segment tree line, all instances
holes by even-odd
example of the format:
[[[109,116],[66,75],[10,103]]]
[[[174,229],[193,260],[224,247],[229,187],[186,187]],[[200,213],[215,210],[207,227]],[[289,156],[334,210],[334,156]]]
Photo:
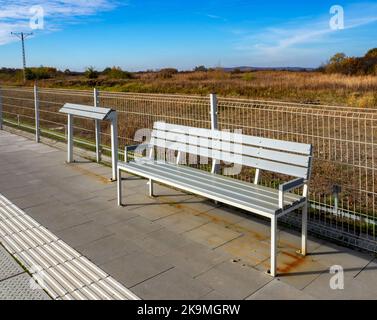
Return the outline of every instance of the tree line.
[[[364,56],[360,57],[350,57],[343,53],[338,53],[331,57],[329,61],[324,65],[319,68],[319,71],[332,74],[335,73],[349,75],[377,75],[377,48],[373,48],[367,52]]]

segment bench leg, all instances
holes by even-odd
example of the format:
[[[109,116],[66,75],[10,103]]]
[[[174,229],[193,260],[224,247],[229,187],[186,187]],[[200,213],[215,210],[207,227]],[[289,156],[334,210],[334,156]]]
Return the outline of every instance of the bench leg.
[[[149,183],[148,181],[149,187],[149,196],[151,197],[155,196],[154,195],[153,180],[149,179]]]
[[[275,216],[271,218],[271,248],[270,267],[270,274],[273,278],[274,277],[276,276],[276,272],[277,266],[276,267],[277,243],[277,217]]]
[[[121,171],[118,167],[117,174],[117,194],[118,202],[118,206],[122,206],[122,180]]]
[[[307,253],[307,228],[308,210],[308,204],[307,200],[304,206],[303,205],[302,214],[302,226],[301,245],[301,254],[305,256]]]

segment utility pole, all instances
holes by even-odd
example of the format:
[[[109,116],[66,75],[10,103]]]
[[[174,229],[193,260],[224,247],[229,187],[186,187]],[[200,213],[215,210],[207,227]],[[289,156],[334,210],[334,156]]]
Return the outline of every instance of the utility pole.
[[[13,32],[10,34],[17,37],[21,40],[22,44],[22,51],[23,65],[23,69],[24,83],[26,80],[26,59],[25,50],[25,46],[24,42],[26,38],[34,34],[32,33],[17,32]]]

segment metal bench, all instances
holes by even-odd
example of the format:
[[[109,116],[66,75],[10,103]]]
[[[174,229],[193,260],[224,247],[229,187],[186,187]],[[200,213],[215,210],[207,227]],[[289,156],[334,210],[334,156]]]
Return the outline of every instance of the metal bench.
[[[271,264],[269,273],[276,277],[277,223],[278,218],[294,210],[302,208],[302,232],[301,255],[307,255],[307,203],[308,185],[311,169],[312,145],[278,140],[207,129],[190,127],[160,122],[155,122],[149,144],[125,147],[125,162],[118,162],[118,205],[122,205],[122,187],[121,172],[125,171],[149,179],[149,195],[153,196],[153,181],[158,182],[266,217],[271,220]],[[255,175],[253,183],[244,182],[227,176],[216,174],[216,169],[219,161],[255,168]],[[289,176],[295,179],[280,185],[278,189],[258,185],[261,169]],[[200,157],[212,159],[212,173],[185,165],[189,156],[193,159]],[[139,153],[146,149],[146,156],[129,161],[127,155],[130,150],[135,150]],[[302,194],[297,194],[290,191],[302,187]],[[170,156],[170,162],[166,155]]]
[[[111,123],[112,166],[112,180],[116,180],[116,167],[118,159],[118,144],[117,121],[117,114],[115,110],[109,108],[105,108],[94,106],[81,105],[77,104],[66,103],[59,111],[60,112],[68,115],[67,134],[68,145],[67,162],[72,164],[73,160],[73,117],[77,116],[81,118],[92,119],[95,121],[96,132],[96,156],[97,162],[100,162],[100,128],[99,121],[110,121]]]

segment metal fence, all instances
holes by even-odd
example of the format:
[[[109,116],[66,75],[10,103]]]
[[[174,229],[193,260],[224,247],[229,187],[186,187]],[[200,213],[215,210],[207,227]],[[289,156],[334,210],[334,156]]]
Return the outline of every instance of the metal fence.
[[[246,134],[313,144],[314,150],[313,172],[310,187],[311,209],[309,215],[309,230],[319,235],[353,246],[377,252],[376,220],[377,216],[377,182],[376,178],[377,150],[377,109],[367,109],[270,101],[262,101],[219,97],[217,101],[217,125],[220,130],[227,129],[231,130],[240,129]],[[209,97],[197,96],[153,94],[119,93],[100,91],[97,98],[100,106],[116,109],[118,113],[118,127],[120,152],[127,145],[134,143],[134,136],[137,129],[144,128],[152,128],[153,122],[158,120],[197,127],[211,128],[211,106]],[[39,120],[39,131],[41,135],[65,141],[66,127],[66,117],[57,112],[65,102],[93,105],[95,96],[90,90],[39,89],[14,87],[2,87],[0,94],[4,124],[34,131]],[[77,143],[88,148],[94,148],[95,130],[93,121],[77,118],[74,127],[75,134],[78,138]],[[104,122],[101,126],[101,136],[104,152],[108,152],[110,143],[110,127]],[[276,185],[281,177],[265,172],[262,176],[263,184]],[[237,178],[251,181],[253,173],[245,168]],[[292,214],[286,218],[286,222],[298,225],[298,216]]]

